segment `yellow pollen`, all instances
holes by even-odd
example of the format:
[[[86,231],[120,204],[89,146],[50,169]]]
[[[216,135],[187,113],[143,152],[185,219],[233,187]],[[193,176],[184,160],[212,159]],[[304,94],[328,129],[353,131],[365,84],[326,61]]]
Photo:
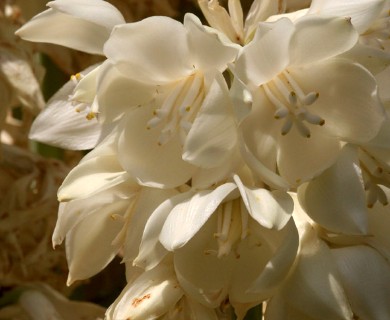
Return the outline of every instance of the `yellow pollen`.
[[[191,110],[191,106],[187,106],[185,109],[186,112],[189,112]]]
[[[88,120],[91,120],[95,118],[95,114],[93,112],[89,112],[86,116],[87,121]]]

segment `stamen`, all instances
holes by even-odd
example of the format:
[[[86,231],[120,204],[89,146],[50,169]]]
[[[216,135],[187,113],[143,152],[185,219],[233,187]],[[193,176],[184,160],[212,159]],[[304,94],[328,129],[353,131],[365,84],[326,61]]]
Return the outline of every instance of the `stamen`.
[[[310,131],[302,121],[294,121],[294,123],[296,126],[298,130],[298,131],[303,137],[310,138],[311,134],[310,135]]]
[[[241,240],[245,239],[248,235],[249,226],[248,228],[249,220],[249,214],[242,200],[240,200],[239,204],[240,208],[241,220],[241,227],[242,231],[241,234]]]
[[[323,126],[325,124],[325,120],[320,117],[317,115],[311,113],[307,111],[303,113],[303,116],[306,121],[312,124]]]
[[[281,134],[284,136],[285,135],[291,130],[293,122],[291,118],[292,117],[287,117],[283,125],[281,130]]]
[[[93,112],[89,112],[86,116],[87,121],[88,120],[91,120],[95,118],[95,114]]]
[[[301,136],[309,138],[311,135],[309,127],[304,122],[310,124],[323,126],[326,121],[319,116],[307,111],[305,107],[311,105],[316,102],[319,96],[319,92],[310,92],[306,95],[291,75],[287,69],[268,83],[263,85],[262,86],[269,101],[275,106],[274,119],[285,119],[281,129],[281,134],[285,135],[290,132],[293,124],[295,125],[298,131]]]

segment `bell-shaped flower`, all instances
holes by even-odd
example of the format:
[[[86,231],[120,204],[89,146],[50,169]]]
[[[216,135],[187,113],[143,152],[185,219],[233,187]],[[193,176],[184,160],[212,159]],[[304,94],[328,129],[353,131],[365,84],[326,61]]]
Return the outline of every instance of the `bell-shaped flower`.
[[[274,22],[260,24],[254,40],[243,49],[234,67],[234,72],[252,95],[252,109],[250,114],[241,121],[242,143],[241,148],[249,166],[270,185],[280,188],[295,186],[313,178],[331,165],[335,161],[344,141],[359,142],[367,142],[377,134],[384,119],[383,108],[377,96],[377,87],[375,79],[365,68],[348,60],[336,57],[354,46],[359,36],[348,18],[306,16],[293,23],[285,17]]]
[[[49,9],[37,15],[19,29],[16,34],[26,40],[37,42],[43,42],[56,44],[93,54],[103,54],[103,45],[108,38],[114,26],[125,23],[123,16],[116,8],[106,1],[98,0],[57,0],[47,3]],[[72,32],[69,31],[71,27]]]
[[[157,187],[176,187],[188,181],[196,175],[199,168],[203,168],[215,176],[222,176],[236,154],[236,125],[227,86],[222,74],[228,64],[234,60],[237,53],[237,47],[224,45],[215,34],[208,33],[195,16],[187,14],[184,20],[184,25],[168,17],[151,17],[139,22],[116,27],[106,44],[104,52],[108,58],[98,80],[98,91],[99,118],[103,121],[111,123],[121,118],[125,119],[121,128],[121,136],[119,140],[119,160],[122,166],[142,184]],[[127,91],[123,96],[116,93]],[[159,51],[154,50],[158,45]]]
[[[126,22],[120,12],[108,2],[100,0],[67,1],[59,0],[48,2],[49,9],[39,14],[33,18],[15,33],[24,39],[35,42],[43,42],[56,44],[90,53],[103,55],[103,45],[108,38],[114,26]],[[97,107],[92,106],[97,103],[94,99],[96,92],[94,79],[98,69],[96,65],[71,76],[70,80],[50,100],[47,107],[38,118],[32,128],[30,138],[37,141],[67,149],[79,150],[90,149],[96,146],[97,142],[104,138],[102,126],[97,122],[94,111]],[[88,90],[84,87],[83,97],[75,95],[75,89],[79,82],[88,82]],[[82,81],[85,76],[90,73],[92,80]],[[68,33],[70,26],[75,32]]]
[[[286,275],[295,256],[298,243],[296,229],[289,219],[292,209],[292,202],[288,195],[278,191],[272,192],[262,189],[245,187],[236,175],[235,181],[223,184],[213,190],[191,191],[177,195],[161,204],[151,216],[146,225],[138,256],[133,263],[148,270],[159,264],[169,252],[173,252],[173,259],[177,276],[181,286],[191,298],[211,308],[216,308],[228,296],[239,318],[243,318],[248,309],[269,297]],[[255,283],[259,291],[255,294],[246,292]]]
[[[268,0],[264,1],[258,0],[253,1],[245,19],[244,18],[243,9],[239,0],[228,0],[228,12],[224,7],[220,5],[218,0],[198,0],[198,3],[202,11],[210,26],[223,33],[231,42],[243,45],[249,42],[252,38],[258,23],[264,21],[269,17],[284,12],[286,4],[286,1],[278,1]]]

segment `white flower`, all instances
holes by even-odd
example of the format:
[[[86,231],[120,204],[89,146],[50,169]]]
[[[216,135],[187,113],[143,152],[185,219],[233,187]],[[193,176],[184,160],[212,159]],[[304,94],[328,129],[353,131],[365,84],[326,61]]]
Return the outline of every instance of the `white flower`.
[[[138,256],[133,263],[148,270],[159,264],[169,251],[173,252],[175,270],[181,286],[190,297],[211,308],[216,308],[228,296],[238,316],[242,318],[250,307],[259,304],[263,300],[269,297],[288,272],[291,262],[295,257],[297,242],[295,226],[289,222],[292,200],[282,192],[270,192],[266,190],[245,187],[236,176],[236,183],[226,183],[213,190],[205,190],[198,192],[191,191],[177,195],[161,204],[150,217],[146,225]],[[254,294],[246,290],[256,286],[258,292]]]
[[[239,0],[229,0],[228,5],[229,13],[224,7],[220,5],[218,0],[198,0],[199,5],[210,26],[220,31],[226,35],[231,42],[243,45],[247,43],[251,40],[259,22],[264,21],[269,17],[285,11],[285,1],[278,1],[268,0],[264,1],[254,0],[244,21],[242,5]]]
[[[115,130],[96,148],[84,157],[80,163],[68,175],[58,191],[58,197],[61,202],[56,227],[53,234],[53,246],[60,245],[66,238],[66,252],[69,268],[68,285],[77,280],[89,278],[102,270],[115,256],[121,249],[125,249],[126,253],[125,259],[134,258],[137,245],[141,239],[143,228],[151,212],[165,199],[177,193],[172,190],[166,190],[142,188],[121,167],[117,160],[116,142],[117,136]]]
[[[314,16],[305,16],[294,24],[290,20],[283,18],[273,23],[262,23],[257,31],[255,39],[243,49],[234,67],[234,73],[247,85],[253,96],[252,112],[241,122],[243,144],[242,150],[248,165],[270,185],[281,188],[295,186],[316,176],[334,162],[344,141],[365,142],[371,139],[377,134],[384,119],[384,112],[377,95],[377,87],[375,79],[365,68],[348,60],[336,58],[338,55],[353,47],[357,40],[358,35],[347,18],[322,18]]]
[[[237,52],[237,47],[223,45],[216,35],[206,32],[198,19],[192,15],[186,15],[184,25],[174,20],[164,17],[151,17],[139,22],[116,27],[106,44],[104,50],[108,60],[100,74],[98,89],[99,118],[110,124],[122,118],[118,157],[123,167],[142,184],[157,187],[176,187],[186,182],[197,173],[197,167],[214,170],[213,176],[223,176],[233,159],[232,155],[236,152],[236,126],[226,83],[220,72],[225,70],[227,63],[233,61]],[[154,49],[157,43],[159,47],[158,52]]]

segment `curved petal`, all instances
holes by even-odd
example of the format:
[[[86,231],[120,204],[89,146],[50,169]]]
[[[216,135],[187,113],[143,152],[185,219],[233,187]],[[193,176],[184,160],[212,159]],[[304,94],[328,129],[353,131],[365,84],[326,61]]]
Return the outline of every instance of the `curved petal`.
[[[229,96],[227,85],[222,75],[220,73],[213,82],[209,91],[193,124],[188,135],[183,148],[183,159],[197,166],[204,168],[211,168],[219,166],[229,157],[231,157],[237,144],[237,130],[235,120],[232,113],[233,106]]]
[[[334,165],[332,166],[319,176],[311,181],[306,185],[299,189],[299,200],[309,216],[315,221],[327,229],[337,233],[356,234],[363,234],[367,232],[367,209],[364,188],[362,181],[361,171],[359,165],[358,156],[356,148],[347,145],[343,149]]]
[[[235,265],[235,257],[231,254],[223,259],[219,259],[217,255],[207,253],[217,248],[216,239],[212,236],[216,229],[217,221],[217,215],[212,215],[199,232],[183,247],[175,251],[174,258],[175,271],[180,284],[188,296],[209,308],[216,308],[225,300],[229,290],[229,284]]]
[[[161,229],[169,212],[173,209],[174,205],[183,199],[190,196],[186,194],[181,194],[177,195],[177,191],[173,190],[156,189],[152,188],[143,188],[137,200],[137,203],[129,223],[126,227],[126,238],[124,246],[124,255],[123,260],[133,260],[133,265],[149,270],[155,267],[164,257],[167,253],[158,240]]]
[[[289,195],[285,192],[279,191],[277,190],[272,192],[265,189],[255,188],[249,188],[243,185],[238,176],[234,176],[234,180],[239,188],[242,199],[250,215],[261,225],[267,228],[279,230],[283,228],[289,222],[294,206],[293,201]]]
[[[98,196],[91,198],[79,199],[59,204],[58,216],[55,228],[53,232],[52,239],[53,247],[61,244],[65,238],[66,235],[70,230],[87,216],[95,213],[100,210],[111,210],[112,213],[116,212],[118,208],[122,206],[121,202],[125,199],[129,198],[132,194],[129,191],[127,186],[121,185],[104,191],[99,193]]]
[[[60,45],[93,54],[103,54],[103,45],[108,38],[114,25],[125,23],[124,19],[117,9],[107,2],[98,0],[89,0],[81,2],[73,0],[70,1],[59,0],[48,3],[51,8],[41,13],[36,16],[17,31],[16,34],[26,40],[37,42],[46,42]],[[68,32],[71,25],[73,32]]]
[[[258,175],[262,178],[264,182],[277,189],[288,190],[290,186],[288,181],[276,173],[277,165],[277,155],[278,137],[281,133],[280,126],[275,121],[273,114],[273,107],[266,98],[263,90],[255,90],[253,97],[254,99],[252,111],[241,123],[239,127],[241,134],[239,134],[239,144],[242,155],[248,166]]]
[[[76,86],[74,82],[70,80],[48,101],[47,106],[38,116],[33,123],[29,134],[29,138],[46,144],[55,146],[66,149],[75,150],[84,150],[91,149],[96,146],[101,137],[103,129],[101,124],[95,119],[87,120],[85,114],[81,112],[77,112],[69,98],[73,93]],[[88,73],[92,68],[88,68],[80,73]]]
[[[77,0],[56,0],[48,3],[47,6],[65,14],[83,19],[83,20],[91,22],[97,25],[103,26],[109,30],[113,29],[115,25],[123,24],[126,22],[124,18],[118,9],[107,1],[97,0],[85,0],[81,1]]]
[[[327,135],[322,132],[322,127],[316,126],[310,126],[311,138],[303,137],[294,126],[288,134],[283,136],[279,133],[279,141],[277,162],[280,175],[286,179],[291,185],[296,186],[305,181],[309,181],[333,164],[336,160],[341,149],[342,145],[337,138]]]
[[[330,59],[320,63],[313,64],[299,68],[289,68],[289,72],[304,92],[317,92],[320,96],[308,109],[326,121],[322,128],[332,135],[350,141],[359,143],[366,142],[374,137],[378,132],[385,118],[385,114],[382,106],[377,94],[377,85],[374,77],[363,67],[350,61],[341,59]]]
[[[127,111],[133,108],[151,101],[155,94],[156,86],[147,85],[136,80],[129,78],[122,72],[110,61],[106,60],[102,65],[100,69],[97,81],[97,93],[99,109],[99,120],[109,122],[118,120]]]
[[[289,19],[285,18],[272,23],[260,23],[256,32],[256,36],[254,40],[243,48],[235,64],[235,74],[245,83],[251,82],[253,85],[258,86],[268,82],[284,69],[289,63],[288,49],[291,36],[294,30],[294,26]]]
[[[303,65],[330,58],[340,54],[352,48],[357,42],[359,35],[353,27],[351,23],[350,19],[342,17],[325,17],[325,18],[309,15],[301,18],[295,24],[296,29],[291,38],[289,49],[291,65]]]
[[[160,241],[167,250],[172,251],[177,249],[185,245],[201,228],[224,200],[238,188],[235,183],[226,183],[213,190],[206,190],[198,192],[192,197],[180,203],[174,207],[165,222],[160,235]]]
[[[387,302],[390,295],[390,265],[378,252],[371,248],[364,246],[349,247],[331,250],[341,276],[340,279],[343,285],[349,301],[355,314],[360,318],[377,320],[390,318],[390,304]]]
[[[147,124],[153,113],[151,106],[143,106],[127,113],[123,122],[124,127],[121,132],[118,145],[118,158],[120,163],[129,174],[138,180],[140,184],[147,186],[169,188],[177,187],[185,183],[190,179],[196,168],[182,159],[182,147],[180,141],[179,136],[175,135],[170,141],[163,145],[158,145],[158,139],[160,132],[159,126],[148,131]]]
[[[100,145],[84,157],[80,163],[70,171],[70,172],[63,182],[58,191],[58,197],[59,201],[66,201],[88,197],[93,195],[101,191],[124,182],[135,185],[134,181],[120,165],[118,161],[116,152],[117,134],[114,130]]]
[[[345,0],[341,1],[337,0],[329,0],[325,1],[321,0],[313,0],[310,6],[309,14],[316,14],[333,16],[346,17],[350,17],[353,25],[357,30],[360,34],[367,30],[373,22],[379,15],[386,1],[382,0]]]
[[[191,74],[193,70],[192,62],[189,61],[190,53],[188,45],[186,30],[182,24],[168,17],[153,16],[136,23],[127,24],[115,27],[109,39],[104,46],[104,52],[109,59],[119,66],[120,70],[132,78],[148,83],[161,84],[176,80],[184,76]]]
[[[183,292],[179,285],[174,273],[173,268],[162,264],[151,270],[142,273],[135,281],[128,284],[124,289],[118,300],[114,303],[115,308],[112,314],[112,319],[129,319],[134,320],[155,319],[159,318],[171,309],[179,300],[182,296]]]
[[[293,264],[296,258],[299,245],[299,238],[297,229],[293,221],[290,220],[283,231],[277,231],[282,234],[278,236],[282,236],[282,242],[278,248],[276,249],[271,258],[267,263],[261,273],[256,280],[254,280],[248,290],[250,292],[261,293],[264,297],[270,296],[273,291],[280,287],[282,282],[286,277],[291,269],[293,268]],[[274,235],[270,234],[270,238],[274,237],[278,238]],[[264,231],[264,236],[268,236],[267,235]]]
[[[338,320],[352,319],[352,312],[350,309],[347,298],[343,290],[339,277],[337,267],[333,260],[329,249],[326,244],[317,238],[315,232],[308,230],[312,228],[308,225],[306,233],[301,242],[301,251],[296,265],[293,271],[285,283],[281,288],[282,294],[290,306],[301,312],[310,318],[321,320],[327,320],[331,319]]]
[[[112,245],[113,241],[122,227],[122,221],[118,219],[113,219],[113,214],[118,214],[123,215],[128,205],[128,200],[123,200],[116,205],[116,212],[112,212],[112,206],[108,206],[101,210],[96,211],[96,213],[88,215],[69,232],[66,237],[66,251],[69,270],[69,274],[67,284],[69,285],[75,281],[85,279],[90,277],[104,269],[114,257],[119,250]]]
[[[175,206],[183,201],[186,201],[193,193],[184,193],[173,197],[161,203],[151,215],[145,225],[142,237],[141,243],[140,243],[138,256],[133,260],[133,265],[149,270],[157,266],[168,252],[161,244],[159,241],[161,230],[168,216]]]
[[[196,68],[205,72],[209,70],[216,70],[223,72],[226,68],[228,63],[233,62],[238,52],[238,48],[234,46],[228,46],[223,44],[215,34],[208,33],[202,25],[200,20],[194,14],[187,13],[184,18],[184,26],[187,30],[188,34],[189,51],[190,55],[190,61],[192,61]]]

